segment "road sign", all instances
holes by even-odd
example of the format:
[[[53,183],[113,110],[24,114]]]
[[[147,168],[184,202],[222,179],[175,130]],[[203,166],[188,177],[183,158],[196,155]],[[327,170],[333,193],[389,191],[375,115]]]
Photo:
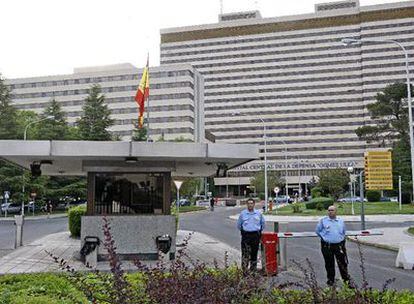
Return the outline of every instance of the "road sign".
[[[368,190],[393,190],[392,169],[392,156],[390,151],[369,151],[365,153],[365,188]]]
[[[4,198],[7,199],[9,198],[9,192],[8,191],[4,191]]]
[[[275,194],[278,194],[280,190],[279,187],[275,187],[274,190]]]

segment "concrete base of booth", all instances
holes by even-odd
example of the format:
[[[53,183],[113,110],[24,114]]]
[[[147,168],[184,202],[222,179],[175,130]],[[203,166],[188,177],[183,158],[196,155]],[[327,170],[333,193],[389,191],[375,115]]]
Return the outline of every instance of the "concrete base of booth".
[[[158,259],[158,249],[156,243],[157,236],[167,235],[171,236],[171,248],[169,252],[170,258],[174,258],[176,249],[175,245],[176,241],[176,223],[175,216],[169,215],[118,215],[116,216],[106,216],[110,224],[112,237],[115,242],[116,251],[120,259],[131,259],[154,260]],[[98,216],[83,216],[81,222],[81,249],[84,244],[85,237],[98,237],[100,241],[100,245],[98,249],[98,260],[104,260],[109,256],[104,247],[103,220],[103,216]]]

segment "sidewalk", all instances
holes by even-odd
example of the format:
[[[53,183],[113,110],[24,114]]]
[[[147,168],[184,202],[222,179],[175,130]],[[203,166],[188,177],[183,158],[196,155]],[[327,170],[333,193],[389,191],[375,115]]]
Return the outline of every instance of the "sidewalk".
[[[18,248],[0,259],[0,274],[13,273],[27,273],[38,272],[59,271],[59,267],[54,261],[46,252],[47,250],[60,258],[65,259],[71,267],[77,270],[87,270],[83,263],[74,258],[75,253],[79,252],[80,248],[80,240],[71,238],[70,239],[69,232],[61,232],[44,237],[28,245]],[[191,235],[185,252],[194,260],[198,260],[211,265],[216,261],[219,266],[224,266],[225,254],[227,251],[229,264],[239,263],[240,259],[240,251],[202,233],[195,232]],[[181,249],[180,245],[183,241],[191,232],[179,230],[177,236],[177,251]],[[136,268],[131,261],[122,261],[123,269],[130,270],[135,270]],[[99,262],[98,267],[99,270],[109,270],[108,262]],[[151,265],[155,265],[157,261],[143,261],[144,264]]]
[[[414,236],[408,234],[407,230],[410,226],[414,226],[407,223],[404,227],[392,227],[377,228],[385,233],[379,236],[358,236],[358,239],[361,243],[372,246],[391,250],[398,251],[400,244],[405,243],[414,243]],[[300,222],[315,223],[315,227],[321,216],[288,216],[266,215],[264,216],[267,223],[277,222],[286,224],[296,222]],[[393,215],[366,215],[364,219],[368,222],[401,223],[410,222],[414,222],[414,215]],[[360,216],[339,216],[346,222],[360,222]],[[238,220],[238,215],[234,215],[229,217],[234,220]],[[348,237],[351,241],[355,240],[355,237]]]

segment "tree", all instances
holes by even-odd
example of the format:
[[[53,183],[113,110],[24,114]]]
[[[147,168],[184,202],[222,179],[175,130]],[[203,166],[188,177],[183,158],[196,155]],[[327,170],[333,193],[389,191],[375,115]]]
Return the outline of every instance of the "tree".
[[[66,120],[66,115],[62,110],[60,104],[54,99],[52,99],[51,103],[48,105],[41,115],[41,119],[52,115],[55,119],[47,119],[42,121],[38,123],[36,139],[41,140],[61,140],[66,139],[69,134],[69,129]]]
[[[139,128],[138,123],[138,121],[136,121],[135,123],[134,121],[134,126],[132,138],[132,141],[147,141],[147,130],[145,127]]]
[[[270,196],[273,191],[274,187],[278,186],[279,187],[283,187],[284,185],[284,180],[275,172],[268,172],[267,180],[268,192]],[[256,193],[265,193],[265,186],[264,171],[259,171],[255,173],[250,182],[251,186],[255,186]]]
[[[319,181],[317,186],[321,188],[325,196],[333,196],[334,200],[338,200],[339,196],[344,192],[350,180],[346,169],[331,169],[329,170],[325,170],[320,173],[319,177]]]
[[[371,119],[375,120],[375,125],[364,126],[356,129],[356,133],[359,138],[367,141],[368,142],[377,142],[382,146],[400,140],[405,140],[409,138],[408,123],[407,98],[407,88],[405,83],[395,83],[385,87],[384,92],[379,92],[376,96],[376,102],[367,106],[368,111]]]
[[[102,141],[111,140],[111,135],[107,128],[113,125],[113,120],[110,118],[111,112],[107,105],[104,104],[105,98],[101,93],[101,89],[99,85],[93,85],[89,91],[89,96],[85,99],[85,103],[83,107],[83,114],[78,121],[78,127],[80,136],[82,140]]]
[[[376,122],[376,126],[364,126],[357,129],[356,133],[359,138],[368,142],[376,142],[381,146],[391,145],[393,149],[393,172],[394,188],[398,190],[398,175],[402,177],[402,191],[411,193],[412,186],[411,169],[411,163],[410,142],[408,121],[407,98],[407,87],[405,83],[395,83],[388,86],[381,92],[376,95],[376,102],[367,106],[370,117]]]
[[[18,139],[17,111],[11,104],[11,100],[10,91],[8,87],[4,83],[4,79],[0,76],[0,139]]]

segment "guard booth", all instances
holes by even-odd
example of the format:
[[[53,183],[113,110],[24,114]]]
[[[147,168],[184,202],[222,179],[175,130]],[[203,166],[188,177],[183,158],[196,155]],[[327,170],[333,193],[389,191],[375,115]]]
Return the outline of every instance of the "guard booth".
[[[121,259],[157,259],[159,250],[167,253],[172,259],[175,255],[176,231],[176,221],[170,210],[172,200],[171,195],[172,180],[176,177],[203,177],[217,175],[221,168],[232,168],[259,158],[259,150],[257,145],[243,144],[228,144],[199,142],[193,143],[159,142],[108,142],[86,141],[38,141],[0,140],[0,157],[28,169],[36,168],[38,174],[60,176],[87,176],[87,214],[81,220],[81,251],[87,239],[89,249],[95,250],[97,260],[105,259],[107,254],[103,246],[104,237],[102,229],[104,216],[109,220],[114,241]]]

